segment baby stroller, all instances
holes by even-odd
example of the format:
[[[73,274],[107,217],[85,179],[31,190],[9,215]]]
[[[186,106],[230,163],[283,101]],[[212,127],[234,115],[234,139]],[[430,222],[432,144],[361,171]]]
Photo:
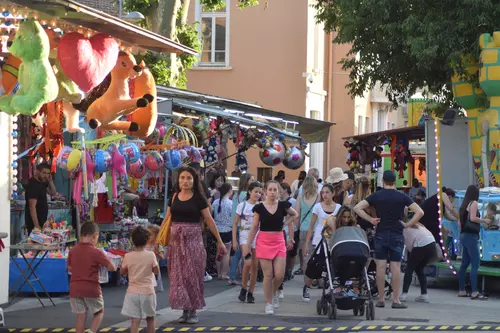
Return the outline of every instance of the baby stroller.
[[[328,319],[336,319],[338,310],[353,310],[354,315],[366,315],[366,320],[374,320],[375,312],[366,266],[370,250],[365,232],[357,227],[342,227],[335,232],[330,241],[332,245],[329,251],[327,240],[323,237],[307,266],[306,275],[310,278],[318,278],[318,272],[325,280],[321,298],[317,303],[317,315],[328,315]],[[322,268],[326,268],[326,275]]]

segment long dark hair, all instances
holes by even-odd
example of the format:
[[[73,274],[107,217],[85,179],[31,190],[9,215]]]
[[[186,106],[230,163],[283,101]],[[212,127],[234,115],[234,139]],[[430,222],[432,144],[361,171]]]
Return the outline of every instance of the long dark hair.
[[[224,173],[219,170],[215,170],[208,173],[207,185],[208,185],[211,190],[216,189],[216,180],[222,177],[224,183],[226,182],[226,178]]]
[[[339,210],[336,216],[336,228],[337,230],[342,227],[344,226],[342,222],[342,218],[343,214],[347,212],[348,213],[350,214],[349,221],[348,221],[346,226],[356,226],[356,220],[355,220],[353,212],[350,207],[343,205]]]
[[[465,219],[461,222],[465,224],[467,216],[465,214],[470,203],[474,201],[478,201],[479,197],[479,190],[477,186],[475,185],[470,185],[467,189],[462,203],[459,210],[461,219]]]
[[[327,189],[333,194],[334,192],[335,194],[334,189],[333,185],[329,184],[324,184],[322,188],[321,192],[324,190],[322,189]],[[324,201],[323,198],[322,193],[320,195],[320,200],[318,201],[322,202]]]
[[[246,200],[249,200],[250,198],[250,192],[251,192],[256,188],[263,188],[263,186],[260,182],[256,181],[250,184],[247,189]]]
[[[193,186],[192,190],[195,195],[199,195],[204,200],[208,203],[208,202],[205,196],[203,187],[200,181],[200,179],[199,175],[195,170],[194,168],[187,166],[185,166],[178,169],[177,177],[176,182],[174,186],[175,193],[179,194],[181,190],[179,184],[179,180],[180,176],[183,172],[187,172],[190,173],[193,178]]]
[[[220,195],[219,200],[219,205],[217,211],[219,213],[221,212],[222,202],[222,200],[226,194],[230,192],[232,190],[232,186],[228,183],[225,183],[221,185],[218,190],[219,190]]]

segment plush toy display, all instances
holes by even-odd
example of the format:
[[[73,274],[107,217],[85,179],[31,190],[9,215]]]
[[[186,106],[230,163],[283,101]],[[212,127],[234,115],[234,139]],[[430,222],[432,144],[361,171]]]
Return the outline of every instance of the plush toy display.
[[[136,77],[142,73],[142,68],[137,65],[135,59],[131,54],[120,51],[118,59],[115,66],[111,72],[111,84],[107,91],[90,106],[87,112],[86,118],[92,130],[100,126],[104,129],[128,131],[134,132],[139,130],[139,126],[136,122],[122,121],[117,120],[122,116],[126,116],[136,111],[138,107],[142,108],[146,107],[154,100],[154,96],[147,94],[141,97],[130,98],[128,80]]]
[[[127,120],[138,124],[139,130],[135,132],[131,132],[130,135],[138,137],[147,137],[154,131],[158,116],[157,113],[157,103],[152,103],[151,102],[145,107],[139,108],[127,118]],[[145,64],[143,60],[139,65],[143,73],[134,80],[134,97],[141,97],[147,95],[151,95],[156,101],[156,86],[154,78],[150,71]],[[160,131],[160,136],[163,137]]]
[[[85,132],[84,129],[80,128],[79,123],[79,115],[80,115],[79,111],[74,108],[73,104],[65,100],[62,101],[63,110],[66,121],[66,127],[67,131],[71,133],[80,132]]]
[[[119,51],[118,43],[110,36],[105,34],[99,33],[89,39],[77,32],[73,32],[64,35],[59,42],[58,51],[58,59],[65,74],[73,81],[86,93],[101,83],[104,79],[111,71],[116,64]]]
[[[2,68],[2,86],[4,91],[4,95],[8,95],[13,92],[18,82],[18,76],[19,68],[22,63],[20,59],[15,56],[14,57],[11,53],[8,57],[5,63]]]
[[[19,58],[22,62],[19,69],[19,76],[18,78],[20,87],[15,95],[5,95],[0,98],[0,110],[9,114],[16,114],[33,115],[39,111],[42,105],[55,99],[58,94],[58,87],[57,80],[52,69],[49,61],[50,43],[47,35],[39,23],[33,19],[29,19],[20,24],[16,33],[16,37],[12,45],[9,50],[13,55]]]

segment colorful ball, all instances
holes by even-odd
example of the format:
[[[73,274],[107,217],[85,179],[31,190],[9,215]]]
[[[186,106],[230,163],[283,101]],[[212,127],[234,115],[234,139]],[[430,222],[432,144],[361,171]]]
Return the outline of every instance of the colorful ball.
[[[148,169],[152,171],[158,171],[162,169],[163,167],[163,159],[161,155],[156,151],[152,151],[147,154],[145,161],[145,164]]]
[[[71,171],[77,168],[80,164],[82,153],[81,151],[77,149],[73,149],[68,156],[67,163],[67,170],[70,171]]]
[[[100,149],[98,151],[97,149],[95,156],[94,161],[96,165],[95,168],[95,172],[101,173],[106,172],[111,168],[112,159],[111,155],[108,151]]]
[[[200,152],[196,147],[192,146],[190,147],[189,147],[187,152],[191,162],[198,163],[200,163],[202,159],[201,153]]]
[[[283,162],[285,158],[285,154],[286,150],[283,144],[278,140],[273,140],[269,143],[269,147],[264,148],[260,151],[260,155],[261,161],[265,164],[269,166],[274,166],[278,165]]]
[[[138,161],[140,157],[140,150],[138,146],[134,143],[130,142],[126,142],[128,143],[124,143],[119,146],[119,152],[124,156],[127,163],[134,163]]]
[[[168,170],[172,171],[178,168],[182,165],[181,155],[180,155],[179,151],[175,150],[170,150],[165,152],[164,156],[164,160],[165,166]]]
[[[187,151],[184,149],[179,149],[178,151],[180,155],[181,161],[183,161],[187,159],[188,155]]]
[[[283,164],[286,168],[294,170],[298,169],[304,164],[305,160],[305,155],[304,151],[295,146],[291,147],[290,146],[287,150],[285,159],[283,160]]]
[[[139,179],[143,178],[146,173],[146,167],[144,163],[143,162],[144,158],[141,156],[139,160],[138,160],[134,163],[129,164],[127,169],[130,176],[134,178]]]

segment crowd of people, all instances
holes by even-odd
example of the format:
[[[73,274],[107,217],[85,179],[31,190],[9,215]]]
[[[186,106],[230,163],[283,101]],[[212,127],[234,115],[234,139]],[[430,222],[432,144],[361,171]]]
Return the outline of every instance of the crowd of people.
[[[198,322],[198,311],[205,307],[204,284],[208,276],[228,281],[230,285],[242,285],[238,297],[240,302],[255,303],[255,288],[261,272],[264,301],[266,314],[274,314],[284,296],[283,281],[299,275],[304,275],[303,301],[310,301],[310,290],[315,282],[307,276],[307,263],[326,231],[330,235],[343,226],[358,226],[367,232],[376,266],[376,282],[379,295],[376,307],[385,307],[384,289],[388,262],[392,275],[393,309],[406,309],[407,295],[414,271],[419,279],[421,294],[414,301],[429,302],[424,267],[441,253],[437,214],[437,197],[433,196],[419,204],[396,188],[396,175],[392,170],[383,173],[383,187],[374,192],[371,179],[364,177],[356,178],[352,172],[333,167],[325,181],[320,179],[318,170],[313,168],[299,174],[299,178],[290,185],[286,183],[285,172],[280,172],[276,178],[264,184],[258,183],[250,173],[241,175],[238,190],[233,192],[232,186],[226,182],[224,175],[216,172],[203,180],[198,168],[184,167],[178,170],[173,194],[169,201],[164,223],[171,218],[170,241],[165,256],[168,263],[169,299],[171,308],[183,311],[178,323],[194,324]],[[159,273],[158,260],[162,258],[155,245],[159,230],[138,227],[130,234],[135,250],[126,255],[119,272],[128,275],[129,285],[121,313],[131,318],[131,332],[136,333],[142,319],[146,320],[148,332],[153,332],[156,303],[155,288],[162,281],[153,277]],[[83,333],[87,311],[94,315],[91,330],[96,333],[102,319],[104,306],[98,279],[98,266],[112,270],[117,269],[95,245],[98,234],[98,226],[89,222],[82,225],[80,244],[73,248],[68,259],[68,268],[72,273],[70,288],[71,308],[77,315],[77,333]],[[477,269],[479,265],[478,240],[478,223],[490,223],[492,219],[478,217],[477,201],[480,194],[476,186],[470,186],[458,213],[451,203],[454,192],[444,188],[442,201],[445,213],[461,221],[462,229],[461,239],[464,249],[459,277],[460,287],[459,296],[475,299],[487,299],[477,291]],[[405,248],[409,251],[408,264],[401,289],[401,264]],[[465,272],[471,264],[472,294],[465,293]],[[298,257],[299,267],[294,271]],[[241,284],[237,279],[241,271]]]

